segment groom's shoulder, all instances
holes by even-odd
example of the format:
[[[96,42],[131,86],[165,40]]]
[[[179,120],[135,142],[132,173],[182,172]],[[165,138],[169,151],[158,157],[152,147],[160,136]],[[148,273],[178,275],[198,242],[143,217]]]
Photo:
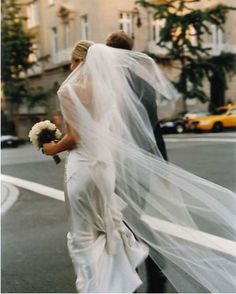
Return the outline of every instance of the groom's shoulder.
[[[139,91],[146,95],[144,96],[149,96],[149,100],[151,95],[151,97],[155,97],[155,88],[154,90],[153,86],[140,76],[135,73],[136,72],[130,71],[130,75],[135,88],[136,88],[136,91]]]

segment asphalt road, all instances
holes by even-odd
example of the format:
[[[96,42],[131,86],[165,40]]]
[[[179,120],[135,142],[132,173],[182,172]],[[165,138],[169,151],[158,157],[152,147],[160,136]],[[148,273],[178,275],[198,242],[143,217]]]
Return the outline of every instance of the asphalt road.
[[[165,136],[169,157],[169,161],[201,177],[232,190],[236,192],[236,133],[221,133],[217,134],[208,134],[192,135],[188,134],[176,136]],[[172,138],[177,138],[178,142],[173,141]],[[196,141],[201,140],[203,141]]]
[[[18,200],[2,217],[2,293],[43,293],[72,293],[77,292],[74,285],[75,277],[71,261],[68,255],[66,243],[67,223],[67,217],[64,203],[20,188],[20,196]],[[165,136],[170,161],[200,176],[226,187],[236,191],[236,145],[233,141],[236,137],[236,133],[223,133],[215,135],[188,135],[175,136],[171,135]],[[42,184],[62,190],[63,186],[63,173],[64,167],[63,162],[59,165],[55,165],[51,158],[45,157],[28,145],[15,149],[2,150],[2,173]],[[197,141],[193,138],[205,138],[205,141]],[[211,138],[217,139],[211,142]]]
[[[21,190],[21,194],[20,198],[6,214],[2,218],[2,286],[1,293],[8,293],[66,293],[77,292],[74,285],[75,277],[70,259],[67,253],[66,241],[67,223],[64,203],[25,190]]]

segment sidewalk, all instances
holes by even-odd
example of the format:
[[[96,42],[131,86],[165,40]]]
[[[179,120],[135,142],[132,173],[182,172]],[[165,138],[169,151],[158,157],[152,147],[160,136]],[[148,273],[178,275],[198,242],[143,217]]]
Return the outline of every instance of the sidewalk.
[[[14,186],[1,180],[1,214],[3,214],[16,202],[18,198],[20,193],[18,189]]]

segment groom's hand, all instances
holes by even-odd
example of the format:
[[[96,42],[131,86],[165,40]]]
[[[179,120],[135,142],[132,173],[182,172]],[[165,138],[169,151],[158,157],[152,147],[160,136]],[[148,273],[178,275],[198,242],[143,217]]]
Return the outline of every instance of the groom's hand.
[[[46,155],[53,155],[57,154],[57,143],[53,141],[52,142],[43,144],[43,153]]]

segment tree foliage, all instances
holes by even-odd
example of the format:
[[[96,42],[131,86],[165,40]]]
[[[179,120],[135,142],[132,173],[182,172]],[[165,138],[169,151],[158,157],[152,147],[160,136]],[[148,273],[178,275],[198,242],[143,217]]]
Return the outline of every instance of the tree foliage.
[[[27,18],[21,15],[22,6],[15,0],[6,0],[2,2],[2,18],[1,22],[2,28],[2,74],[1,78],[3,85],[3,91],[5,96],[7,97],[11,104],[19,105],[26,100],[31,100],[30,103],[32,103],[33,96],[45,98],[48,92],[42,91],[39,96],[39,90],[30,87],[30,83],[27,77],[28,71],[36,65],[38,61],[33,61],[29,58],[31,54],[35,54],[34,41],[35,36],[32,33],[28,32],[24,29]]]
[[[235,55],[231,53],[223,53],[218,56],[211,56],[210,53],[211,48],[207,48],[204,43],[205,35],[211,35],[210,26],[214,25],[223,30],[223,26],[226,21],[227,12],[236,8],[228,6],[222,4],[208,9],[198,9],[192,5],[201,1],[199,0],[166,0],[159,3],[155,3],[145,0],[139,0],[136,2],[146,8],[151,8],[154,13],[154,18],[159,20],[164,19],[165,23],[160,32],[160,39],[157,45],[166,49],[167,53],[164,59],[169,58],[172,62],[180,71],[178,80],[174,82],[177,89],[182,93],[184,98],[197,98],[204,102],[210,99],[203,89],[203,81],[207,77],[211,84],[211,88],[214,88],[214,82],[221,79],[221,85],[224,93],[227,88],[226,73],[235,71]],[[213,91],[211,91],[211,99],[213,104],[218,105],[217,97],[213,96]]]

